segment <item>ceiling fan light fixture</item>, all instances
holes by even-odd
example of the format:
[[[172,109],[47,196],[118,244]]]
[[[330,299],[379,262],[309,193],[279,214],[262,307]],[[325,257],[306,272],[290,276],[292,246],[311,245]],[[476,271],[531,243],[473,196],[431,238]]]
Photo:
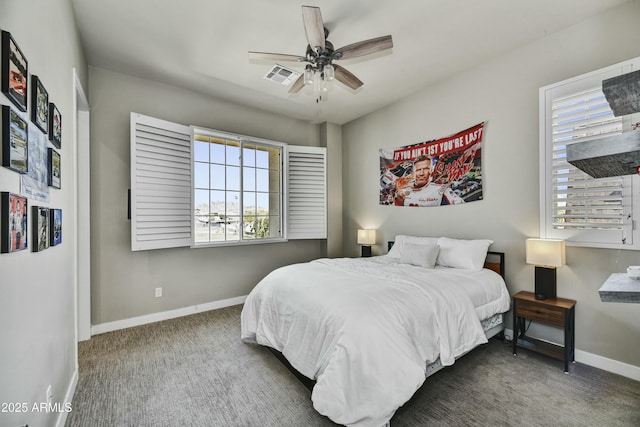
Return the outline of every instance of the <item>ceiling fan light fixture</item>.
[[[309,86],[314,84],[314,75],[315,73],[312,66],[308,64],[305,68],[304,73],[304,84]]]
[[[328,64],[324,67],[323,72],[323,74],[324,80],[329,81],[333,81],[335,78],[335,69],[332,64]]]

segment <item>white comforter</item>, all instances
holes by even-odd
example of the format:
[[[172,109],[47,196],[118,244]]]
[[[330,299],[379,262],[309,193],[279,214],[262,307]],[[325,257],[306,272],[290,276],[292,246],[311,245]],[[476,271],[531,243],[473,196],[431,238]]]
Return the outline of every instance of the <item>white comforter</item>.
[[[290,265],[273,271],[256,286],[247,298],[242,313],[242,340],[272,347],[280,351],[299,372],[317,381],[312,393],[313,405],[318,412],[343,425],[379,427],[389,421],[397,409],[408,401],[425,380],[425,366],[440,357],[443,366],[452,365],[456,357],[487,341],[479,320],[508,310],[510,299],[502,278],[492,271],[473,272],[448,268],[427,269],[396,263],[384,257],[363,258],[322,259],[307,263]]]

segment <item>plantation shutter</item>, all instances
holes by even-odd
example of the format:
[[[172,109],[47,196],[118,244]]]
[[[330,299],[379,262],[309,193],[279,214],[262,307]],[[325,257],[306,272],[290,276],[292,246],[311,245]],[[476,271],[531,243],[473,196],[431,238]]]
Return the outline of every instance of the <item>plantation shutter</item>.
[[[320,147],[287,146],[287,160],[288,178],[287,182],[288,194],[287,239],[327,239],[327,233],[326,160],[326,148]]]
[[[134,113],[131,113],[131,247],[133,251],[176,247],[190,246],[192,237],[191,226],[191,131],[189,127]]]
[[[602,178],[593,178],[566,161],[566,149],[569,144],[576,144],[586,141],[606,143],[607,138],[626,132],[633,131],[633,125],[639,121],[637,115],[614,116],[602,90],[603,80],[624,74],[636,68],[640,63],[637,58],[544,87],[540,89],[541,113],[541,233],[542,237],[565,239],[569,245],[591,247],[630,249],[640,249],[640,233],[634,226],[634,216],[640,209],[640,199],[633,190],[640,184],[640,178],[636,175]]]
[[[625,207],[630,208],[630,202],[625,203],[624,194],[629,192],[630,180],[622,177],[614,177],[594,179],[566,161],[566,148],[567,144],[605,137],[622,133],[622,119],[614,116],[600,86],[573,96],[552,100],[553,163],[552,168],[553,198],[553,229],[601,229],[622,230],[624,226]]]

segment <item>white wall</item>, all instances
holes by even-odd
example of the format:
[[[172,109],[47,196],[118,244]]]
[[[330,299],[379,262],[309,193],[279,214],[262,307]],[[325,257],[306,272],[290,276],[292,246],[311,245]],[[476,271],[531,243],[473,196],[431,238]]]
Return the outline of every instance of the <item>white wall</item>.
[[[292,241],[281,243],[198,249],[183,248],[130,252],[130,223],[127,219],[127,190],[130,186],[130,111],[187,125],[194,125],[300,145],[320,145],[319,126],[262,111],[233,104],[192,92],[90,66],[91,145],[92,322],[98,325],[247,295],[262,277],[279,266],[320,257],[326,250],[326,242],[318,240]],[[163,287],[163,296],[155,299],[154,292],[155,287]]]
[[[46,388],[52,384],[53,402],[62,402],[76,374],[76,359],[74,289],[74,255],[75,243],[73,206],[75,191],[73,155],[75,151],[72,128],[72,109],[74,94],[72,68],[78,68],[82,80],[86,81],[87,70],[76,32],[72,10],[68,0],[3,0],[0,4],[0,27],[11,33],[28,61],[29,73],[38,75],[62,115],[61,181],[62,189],[51,189],[49,204],[29,199],[29,207],[36,205],[63,209],[63,244],[38,253],[32,253],[31,229],[29,229],[29,248],[19,252],[0,255],[0,402],[25,402],[30,410],[26,413],[0,413],[0,426],[16,426],[26,424],[33,426],[53,426],[58,419],[59,413],[31,412],[33,403],[46,402]],[[0,191],[20,192],[20,181],[18,173],[0,167]],[[0,104],[12,105],[4,95],[0,95]],[[30,115],[24,112],[23,117],[30,123]]]
[[[469,238],[492,238],[495,242],[493,249],[506,252],[507,283],[511,292],[533,289],[533,267],[524,263],[524,243],[526,238],[539,235],[539,127],[538,99],[540,87],[640,55],[640,3],[632,2],[497,58],[488,58],[486,62],[424,90],[389,107],[343,126],[344,231],[346,255],[357,256],[359,250],[351,238],[357,228],[378,228],[379,240],[373,253],[386,253],[386,241],[399,234]],[[461,206],[445,206],[434,208],[411,208],[378,205],[379,182],[378,149],[417,143],[451,134],[486,120],[482,158],[484,185],[484,200]],[[609,274],[640,263],[640,254],[636,251],[617,251],[569,247],[567,251],[567,266],[558,270],[558,296],[576,299],[576,346],[581,351],[640,367],[640,304],[601,303],[597,291]],[[530,332],[562,343],[562,335],[552,328],[533,328]]]

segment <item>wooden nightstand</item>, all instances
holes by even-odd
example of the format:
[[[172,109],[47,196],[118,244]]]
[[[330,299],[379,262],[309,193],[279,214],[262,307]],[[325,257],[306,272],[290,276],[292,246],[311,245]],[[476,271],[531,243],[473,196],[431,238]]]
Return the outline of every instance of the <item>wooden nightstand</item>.
[[[568,373],[569,361],[575,361],[575,300],[560,298],[537,300],[532,292],[521,291],[512,296],[513,300],[513,325],[514,330],[513,349],[513,354],[517,356],[517,347],[524,348],[564,361],[564,372]],[[564,347],[525,336],[526,328],[524,323],[527,319],[544,323],[550,325],[564,328]]]

